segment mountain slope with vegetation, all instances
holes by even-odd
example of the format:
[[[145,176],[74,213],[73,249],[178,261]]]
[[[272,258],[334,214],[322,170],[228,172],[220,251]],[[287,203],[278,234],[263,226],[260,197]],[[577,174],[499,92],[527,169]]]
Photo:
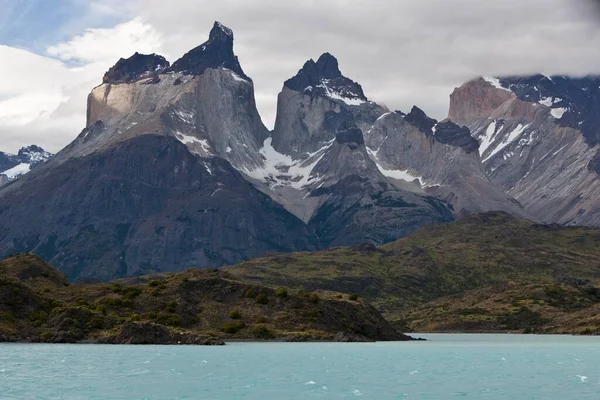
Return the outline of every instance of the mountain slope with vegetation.
[[[71,285],[61,273],[34,255],[23,254],[10,257],[0,262],[0,341],[20,341],[68,343],[85,342],[149,344],[222,344],[223,340],[240,339],[276,339],[292,341],[317,340],[356,341],[383,340],[407,340],[411,338],[397,332],[377,311],[364,300],[333,292],[301,292],[242,282],[227,272],[216,270],[190,270],[176,274],[165,274],[127,279],[108,283]]]
[[[467,217],[451,224],[430,226],[422,229],[411,236],[380,247],[366,245],[347,248],[337,248],[311,253],[282,254],[248,261],[226,270],[242,279],[272,285],[280,285],[307,290],[334,290],[356,294],[371,302],[390,320],[404,327],[429,330],[453,330],[445,321],[446,316],[428,312],[441,307],[439,301],[446,302],[449,310],[471,308],[497,296],[502,298],[493,304],[507,304],[503,311],[491,312],[494,317],[520,312],[521,308],[511,304],[515,302],[545,301],[544,306],[538,312],[542,315],[551,314],[552,303],[536,292],[564,291],[567,298],[581,298],[579,311],[597,304],[596,287],[600,281],[600,229],[595,228],[543,225],[513,217],[503,212],[492,212]],[[525,323],[498,323],[476,326],[455,324],[455,330],[525,330],[529,325]],[[535,325],[539,329],[545,328],[550,331],[575,331],[572,326],[550,328],[558,317],[549,315],[546,322]],[[520,293],[511,297],[504,291],[496,289],[499,285],[516,285]],[[587,327],[593,331],[600,331],[600,320]],[[565,314],[573,315],[574,310],[562,308]],[[522,304],[528,310],[533,307]]]

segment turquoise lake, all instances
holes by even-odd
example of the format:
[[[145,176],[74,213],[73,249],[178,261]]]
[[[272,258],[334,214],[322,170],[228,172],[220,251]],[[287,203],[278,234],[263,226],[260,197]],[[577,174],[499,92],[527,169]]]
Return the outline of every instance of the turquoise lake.
[[[600,337],[505,335],[417,335],[427,338],[426,342],[360,344],[328,343],[233,343],[223,347],[65,345],[0,344],[0,399],[255,399],[435,399],[600,400]]]

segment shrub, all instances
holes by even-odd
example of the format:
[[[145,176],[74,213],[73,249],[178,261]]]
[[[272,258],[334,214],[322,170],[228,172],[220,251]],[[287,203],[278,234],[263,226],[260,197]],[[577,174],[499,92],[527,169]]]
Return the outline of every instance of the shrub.
[[[252,289],[247,289],[245,293],[245,297],[249,298],[253,298],[255,297],[254,292]]]
[[[124,296],[128,299],[132,299],[138,296],[142,293],[142,289],[138,287],[128,287],[125,291]]]
[[[141,316],[137,313],[133,313],[129,318],[129,321],[134,322],[139,321],[141,320]]]
[[[245,324],[244,321],[238,320],[237,321],[227,322],[223,325],[223,331],[226,333],[230,334],[234,334],[245,328]]]
[[[180,326],[183,322],[181,317],[180,315],[171,313],[167,314],[160,313],[156,313],[156,317],[152,320],[157,323],[162,325],[173,326]]]
[[[87,307],[89,306],[89,302],[87,300],[83,299],[79,299],[76,303],[77,306],[83,307]]]
[[[257,318],[257,322],[260,323],[265,323],[267,322],[267,318],[263,316],[261,316]]]
[[[338,299],[342,299],[344,297],[340,294],[338,295],[336,295],[337,300]]]
[[[160,294],[160,288],[155,288],[151,293],[152,296],[154,297],[158,297]]]
[[[312,318],[316,318],[318,315],[318,310],[315,308],[313,308],[309,310],[309,316]]]
[[[276,296],[281,298],[285,298],[288,296],[288,292],[287,289],[283,288],[280,288],[276,290],[275,294]]]
[[[115,293],[121,293],[122,291],[122,286],[119,284],[114,284],[112,287],[112,292]]]
[[[265,305],[268,304],[268,298],[266,294],[262,293],[255,297],[255,299],[256,303]]]
[[[107,313],[106,306],[105,304],[100,304],[96,306],[96,310],[104,315],[108,314]]]
[[[172,301],[168,303],[166,308],[168,312],[172,313],[176,311],[178,306],[178,304],[176,301]]]
[[[318,295],[313,293],[313,294],[310,295],[309,298],[310,301],[315,304],[319,303],[320,299]]]
[[[160,286],[161,283],[159,281],[153,280],[148,283],[149,288],[150,287],[156,287]]]
[[[350,300],[353,301],[357,301],[358,299],[358,295],[356,294],[350,294],[349,297]]]
[[[118,298],[110,297],[103,299],[105,305],[108,307],[113,308],[117,308],[122,307],[124,303],[122,299]]]
[[[264,325],[260,324],[251,328],[251,332],[252,334],[255,338],[267,340],[272,339],[276,336],[275,335],[271,329]]]
[[[95,316],[90,320],[89,325],[91,329],[95,329],[98,330],[103,328],[104,326],[104,318],[103,318],[99,316]]]
[[[241,318],[241,315],[239,311],[237,310],[231,310],[228,315],[229,317],[230,318],[236,320]]]

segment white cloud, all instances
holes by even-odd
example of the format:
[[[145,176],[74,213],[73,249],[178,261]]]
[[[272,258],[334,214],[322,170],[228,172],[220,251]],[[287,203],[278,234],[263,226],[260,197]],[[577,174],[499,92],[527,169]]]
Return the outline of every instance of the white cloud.
[[[447,115],[448,97],[454,87],[475,76],[536,73],[581,75],[600,72],[600,52],[596,51],[600,36],[600,26],[588,0],[504,0],[500,1],[464,0],[380,0],[360,1],[334,0],[222,0],[218,2],[205,0],[129,0],[94,0],[98,12],[117,15],[125,8],[139,18],[111,29],[94,29],[48,49],[49,54],[70,65],[77,61],[85,66],[75,69],[55,60],[43,57],[34,62],[13,61],[0,46],[0,56],[8,66],[5,73],[0,73],[0,102],[23,95],[40,95],[36,101],[48,105],[40,108],[50,111],[18,129],[8,130],[4,118],[0,118],[0,138],[9,140],[0,142],[0,150],[34,142],[47,145],[53,150],[68,143],[83,126],[86,96],[92,86],[100,82],[103,73],[120,57],[127,57],[136,51],[161,53],[173,60],[205,40],[214,20],[219,20],[235,31],[235,50],[246,73],[254,80],[258,107],[267,125],[273,125],[277,95],[284,81],[295,74],[305,61],[328,51],[336,56],[345,75],[361,83],[368,97],[393,109],[408,110],[415,103],[437,119]],[[26,122],[25,99],[13,100],[13,124]]]
[[[126,23],[120,24],[113,28],[107,28],[89,29],[81,35],[76,36],[67,42],[52,46],[47,49],[48,55],[67,61],[92,62],[105,62],[109,60],[113,61],[121,57],[127,57],[136,52],[149,53],[161,48],[162,42],[160,35],[150,25],[145,23],[138,17]]]
[[[157,32],[138,17],[128,22],[118,25],[111,29],[90,29],[67,42],[58,44],[49,48],[47,57],[24,50],[0,45],[0,59],[5,60],[0,66],[0,151],[15,151],[22,146],[33,143],[41,146],[50,151],[58,151],[72,140],[85,127],[86,99],[92,87],[99,84],[105,71],[121,57],[128,57],[136,51],[151,52],[161,52],[161,40]],[[71,66],[75,60],[81,65]]]

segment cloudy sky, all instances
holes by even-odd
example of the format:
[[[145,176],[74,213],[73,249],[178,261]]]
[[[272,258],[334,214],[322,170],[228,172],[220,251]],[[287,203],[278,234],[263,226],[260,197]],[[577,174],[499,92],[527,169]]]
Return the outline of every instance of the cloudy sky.
[[[276,98],[284,80],[294,75],[306,60],[329,50],[339,59],[342,73],[362,84],[368,97],[393,109],[407,110],[415,103],[433,117],[441,119],[447,114],[448,97],[454,87],[475,76],[535,73],[581,75],[600,72],[600,12],[590,0],[309,0],[0,0],[0,151],[15,151],[21,146],[34,143],[56,152],[70,142],[84,127],[86,98],[91,88],[100,83],[103,73],[121,57],[128,57],[136,51],[161,53],[171,61],[206,40],[214,20],[218,20],[235,31],[235,50],[246,73],[254,79],[258,106],[265,123],[270,128],[274,121]]]

